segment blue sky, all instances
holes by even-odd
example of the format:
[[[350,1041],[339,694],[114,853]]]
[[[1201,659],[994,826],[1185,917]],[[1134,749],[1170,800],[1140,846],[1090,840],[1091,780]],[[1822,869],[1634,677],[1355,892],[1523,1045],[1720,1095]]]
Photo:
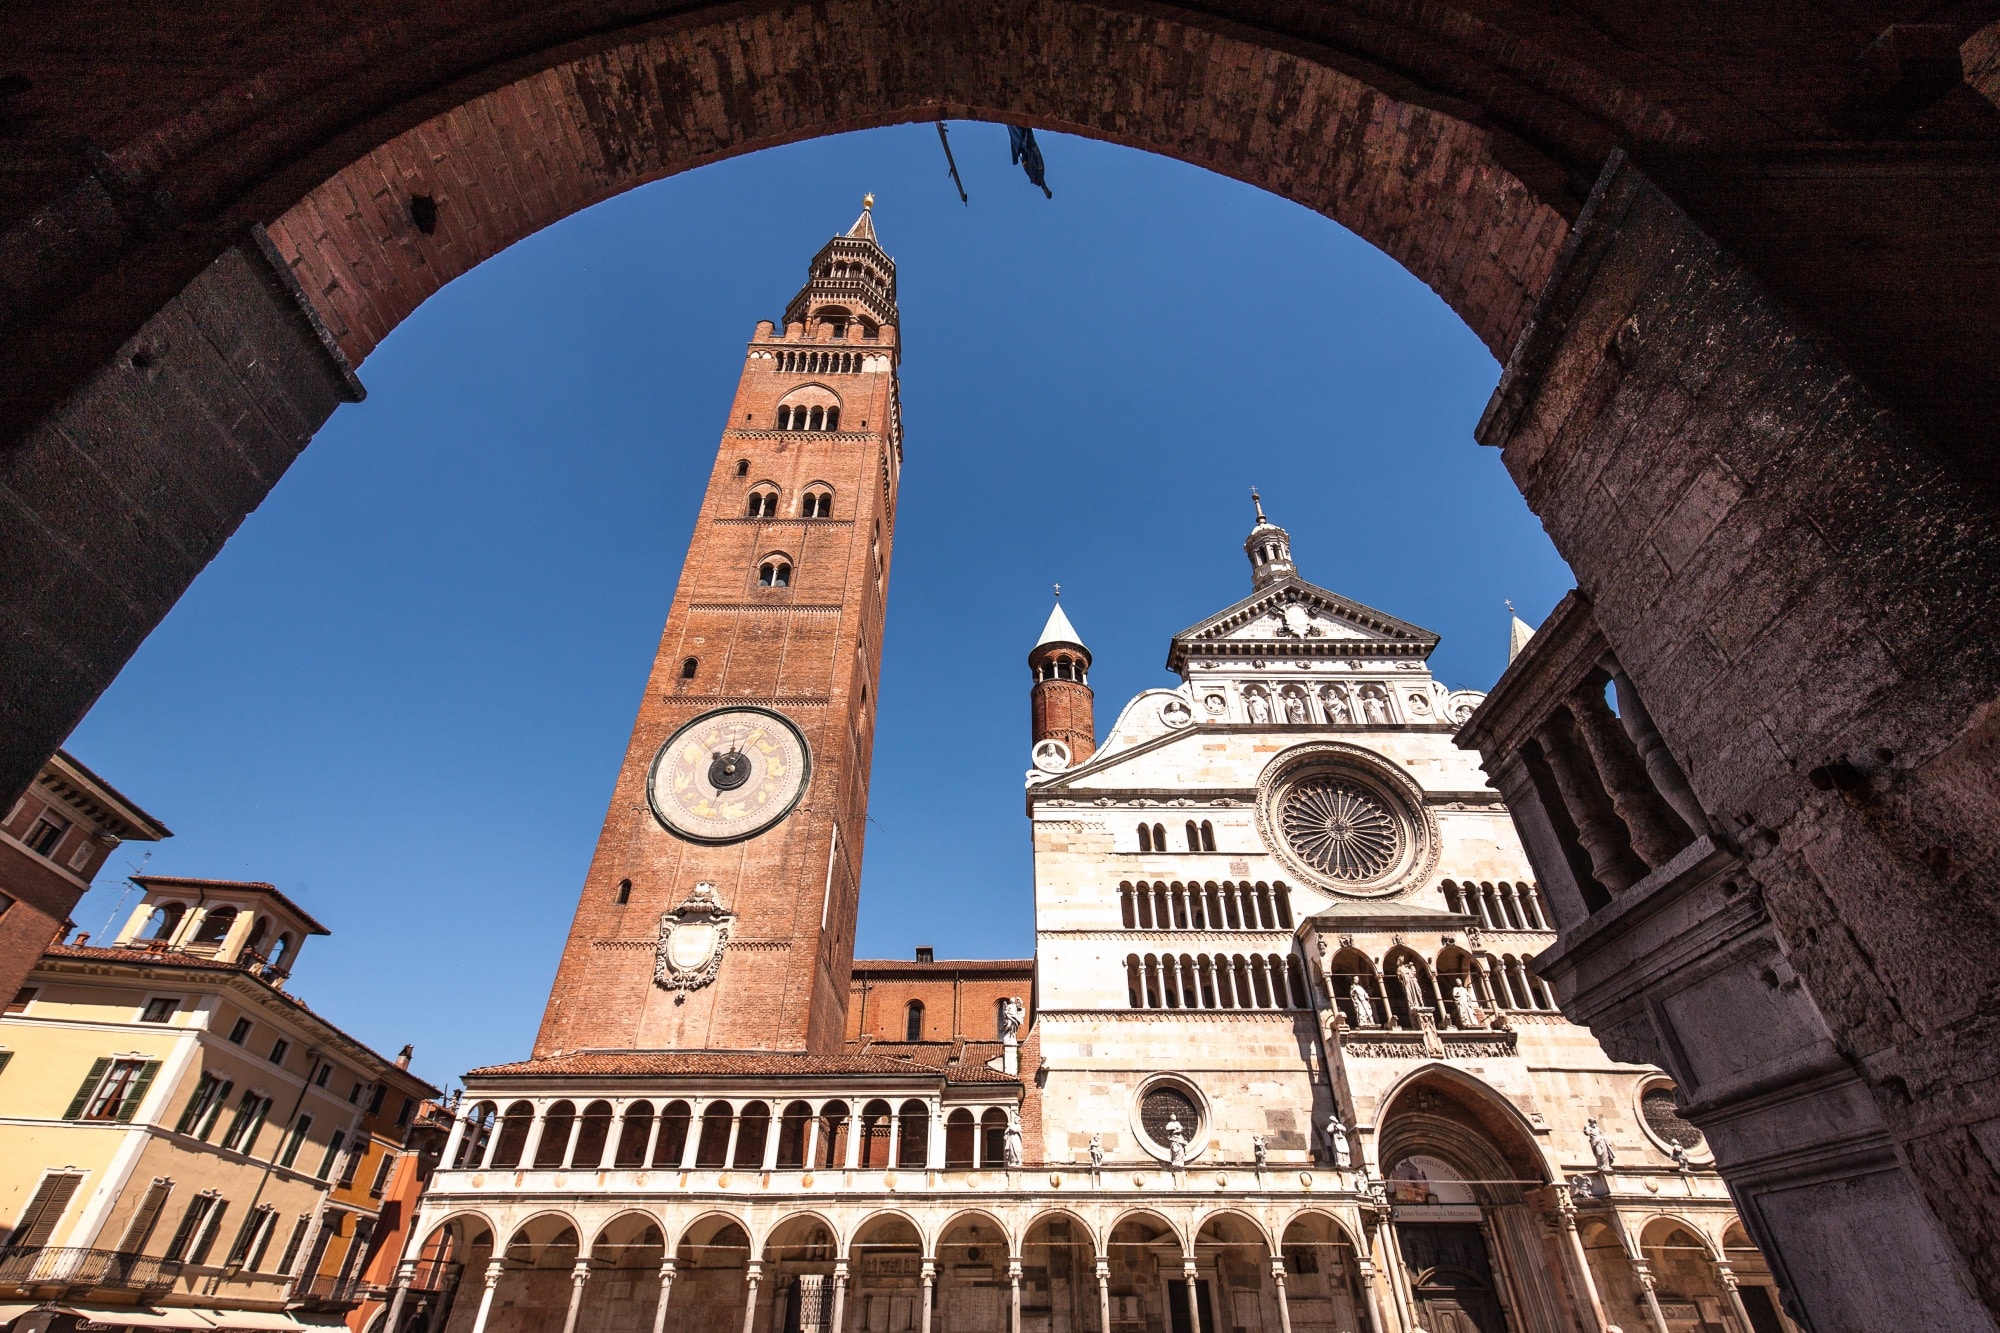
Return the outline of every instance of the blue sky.
[[[869,131],[767,151],[636,190],[530,237],[446,289],[407,320],[361,369],[369,400],[341,410],[138,654],[68,744],[74,753],[176,830],[147,863],[148,872],[274,881],[334,929],[303,953],[293,989],[332,1019],[386,1052],[414,1041],[419,1072],[442,1084],[467,1067],[526,1054],[623,750],[748,340],[758,319],[779,317],[817,246],[850,223],[870,189],[884,246],[899,263],[907,434],[858,941],[864,956],[1022,956],[1032,950],[1031,868],[1020,786],[1028,751],[1026,657],[1060,581],[1067,611],[1092,648],[1100,734],[1132,693],[1162,684],[1169,636],[1248,592],[1249,487],[1259,486],[1307,578],[1444,635],[1432,665],[1450,686],[1486,689],[1504,666],[1507,598],[1533,623],[1571,586],[1567,571],[1499,465],[1470,435],[1500,368],[1442,302],[1383,255],[1326,219],[1250,187],[1165,159],[1066,136],[1043,135],[1053,202],[1007,165],[1005,129],[965,123],[952,136],[972,203],[959,205],[929,125]],[[74,919],[93,934],[115,919],[142,844],[118,851]]]

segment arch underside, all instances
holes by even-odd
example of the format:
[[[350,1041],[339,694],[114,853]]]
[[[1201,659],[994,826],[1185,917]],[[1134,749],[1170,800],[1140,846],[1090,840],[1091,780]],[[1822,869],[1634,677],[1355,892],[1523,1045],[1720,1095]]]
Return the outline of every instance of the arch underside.
[[[837,0],[824,6],[767,11],[676,28],[550,65],[400,132],[308,190],[270,223],[269,232],[351,363],[359,364],[401,319],[444,284],[515,241],[576,211],[644,183],[739,154],[833,132],[946,117],[1032,124],[1162,153],[1254,184],[1329,216],[1379,247],[1437,292],[1501,358],[1524,323],[1569,228],[1558,204],[1539,198],[1499,160],[1494,133],[1446,113],[1399,100],[1326,62],[1163,17],[1050,0],[1016,6],[892,7],[869,0]],[[414,195],[436,201],[435,232],[420,232],[407,207]]]

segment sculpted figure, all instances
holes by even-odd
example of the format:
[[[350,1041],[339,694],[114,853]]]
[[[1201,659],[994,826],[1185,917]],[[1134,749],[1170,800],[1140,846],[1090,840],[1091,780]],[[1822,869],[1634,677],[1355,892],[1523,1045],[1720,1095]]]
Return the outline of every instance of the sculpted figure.
[[[1615,1154],[1597,1119],[1592,1118],[1587,1120],[1585,1134],[1591,1148],[1598,1170],[1602,1172],[1609,1172],[1615,1167]]]
[[[1185,1130],[1175,1115],[1170,1115],[1165,1128],[1170,1152],[1170,1165],[1178,1170],[1186,1165],[1188,1141]]]
[[[1025,1006],[1019,997],[1008,997],[1005,1002],[1001,1014],[1001,1037],[1003,1041],[1013,1041],[1018,1039],[1018,1034],[1025,1017]]]
[[[1304,699],[1295,693],[1286,698],[1286,707],[1288,719],[1294,723],[1306,723],[1309,719]]]
[[[1334,689],[1328,689],[1323,696],[1323,702],[1329,722],[1343,724],[1351,721],[1350,709],[1347,701],[1342,693]]]
[[[1017,1109],[1009,1108],[1008,1119],[1003,1138],[1003,1153],[1005,1165],[1010,1168],[1019,1168],[1023,1161],[1023,1151],[1022,1126]]]
[[[1388,720],[1388,712],[1385,700],[1378,694],[1371,694],[1365,698],[1364,703],[1367,719],[1370,723],[1385,724]]]
[[[1259,724],[1268,723],[1271,719],[1269,707],[1262,695],[1251,695],[1248,700],[1248,710],[1251,722]]]
[[[1686,1146],[1676,1142],[1671,1145],[1671,1154],[1677,1169],[1683,1172],[1692,1172],[1693,1166],[1689,1152]]]
[[[1351,1168],[1351,1149],[1347,1133],[1338,1115],[1330,1116],[1326,1126],[1326,1131],[1334,1167],[1341,1169]]]
[[[1377,1021],[1371,998],[1358,976],[1350,985],[1350,999],[1354,1012],[1357,1027],[1377,1027]]]
[[[1268,1153],[1266,1141],[1262,1136],[1253,1136],[1252,1141],[1253,1154],[1257,1169],[1261,1171],[1268,1166]]]
[[[1461,978],[1454,983],[1452,991],[1452,1004],[1458,1024],[1461,1028],[1476,1028],[1481,1026],[1477,1003],[1474,994],[1465,980]]]
[[[1092,1133],[1089,1143],[1089,1158],[1092,1171],[1099,1171],[1103,1165],[1104,1155],[1101,1140],[1101,1133]]]
[[[1426,1007],[1416,967],[1406,958],[1397,965],[1397,977],[1413,1022],[1418,1011]]]

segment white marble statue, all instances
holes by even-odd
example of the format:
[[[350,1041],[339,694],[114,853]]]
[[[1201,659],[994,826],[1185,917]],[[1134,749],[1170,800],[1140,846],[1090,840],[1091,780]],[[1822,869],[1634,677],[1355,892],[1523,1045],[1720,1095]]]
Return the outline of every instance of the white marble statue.
[[[1003,1154],[1005,1165],[1010,1168],[1019,1168],[1023,1162],[1023,1142],[1021,1121],[1017,1110],[1010,1108],[1008,1112],[1008,1121],[1004,1131],[1003,1146]]]
[[[1385,700],[1375,695],[1369,695],[1364,698],[1363,704],[1368,722],[1379,724],[1385,724],[1388,720],[1388,712]]]
[[[1188,1139],[1184,1128],[1176,1116],[1171,1114],[1165,1126],[1170,1154],[1170,1165],[1177,1169],[1185,1167],[1187,1160]]]
[[[1354,1013],[1357,1027],[1368,1028],[1377,1026],[1377,1021],[1371,997],[1359,978],[1355,978],[1350,985],[1350,998]]]
[[[1101,1134],[1093,1133],[1090,1138],[1088,1151],[1091,1168],[1094,1172],[1102,1168],[1104,1157]]]
[[[1268,1150],[1265,1138],[1261,1136],[1252,1136],[1252,1146],[1255,1163],[1258,1170],[1264,1170],[1268,1165]]]
[[[1480,1016],[1475,996],[1465,980],[1459,979],[1454,983],[1451,994],[1454,1013],[1460,1027],[1470,1029],[1480,1027]]]
[[[1326,1126],[1326,1131],[1334,1166],[1340,1169],[1347,1169],[1351,1167],[1351,1150],[1347,1132],[1339,1117],[1335,1115],[1330,1117]]]
[[[1020,997],[1008,997],[1004,1002],[1000,1017],[1000,1035],[1003,1042],[1017,1041],[1019,1032],[1025,1018],[1025,1007]]]
[[[1690,1172],[1694,1169],[1689,1151],[1685,1145],[1676,1142],[1671,1145],[1670,1151],[1677,1169],[1685,1173]]]
[[[1590,1145],[1597,1168],[1602,1172],[1610,1172],[1615,1167],[1615,1155],[1612,1147],[1596,1118],[1589,1118],[1586,1123],[1585,1134]]]
[[[1351,719],[1349,706],[1344,696],[1336,690],[1327,690],[1323,696],[1323,703],[1329,723],[1347,724]]]
[[[1418,1011],[1427,1008],[1415,964],[1406,958],[1397,965],[1397,977],[1413,1022]]]
[[[1288,719],[1294,723],[1306,723],[1309,719],[1304,699],[1296,694],[1286,697],[1286,708]]]
[[[1271,720],[1270,709],[1265,700],[1259,695],[1251,695],[1248,700],[1247,704],[1250,720],[1257,724],[1266,724]]]

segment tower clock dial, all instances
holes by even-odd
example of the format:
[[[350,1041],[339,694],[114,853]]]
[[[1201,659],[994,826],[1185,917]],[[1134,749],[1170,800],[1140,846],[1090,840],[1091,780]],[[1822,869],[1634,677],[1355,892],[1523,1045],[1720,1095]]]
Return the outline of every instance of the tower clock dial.
[[[744,840],[767,830],[788,816],[802,796],[810,775],[810,751],[804,736],[792,723],[775,712],[755,707],[730,707],[707,712],[684,724],[661,748],[652,763],[647,782],[648,799],[655,816],[672,834],[704,844],[724,844]]]

